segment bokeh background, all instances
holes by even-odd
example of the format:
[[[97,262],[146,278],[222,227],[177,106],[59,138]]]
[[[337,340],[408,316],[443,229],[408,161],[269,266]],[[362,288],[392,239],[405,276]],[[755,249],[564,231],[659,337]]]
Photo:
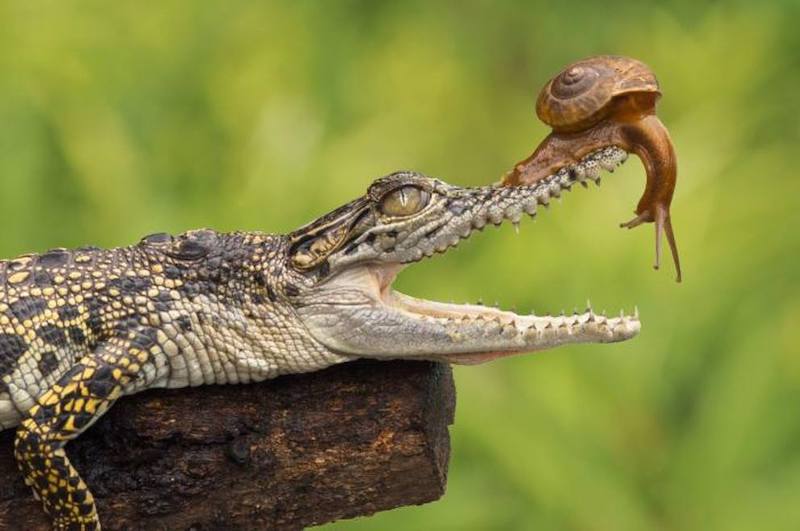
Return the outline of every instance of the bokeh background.
[[[129,244],[146,233],[201,227],[288,231],[362,193],[373,178],[397,169],[415,169],[465,186],[491,183],[530,151],[547,130],[532,114],[539,86],[568,62],[600,52],[640,57],[657,71],[664,93],[659,113],[672,132],[681,166],[673,213],[685,269],[685,283],[676,285],[671,267],[652,271],[652,227],[620,232],[615,224],[628,218],[645,184],[642,166],[633,158],[599,188],[574,192],[516,236],[510,226],[480,234],[453,252],[410,268],[398,281],[399,289],[429,298],[494,302],[542,312],[582,307],[590,297],[596,309],[640,308],[644,324],[640,338],[621,345],[572,347],[456,370],[459,395],[448,493],[440,502],[327,526],[332,530],[400,529],[671,530],[795,530],[800,528],[800,207],[800,179],[796,174],[800,136],[800,9],[797,2],[722,2],[416,1],[260,2],[244,1],[82,2],[0,0],[0,254],[7,256],[57,246]]]

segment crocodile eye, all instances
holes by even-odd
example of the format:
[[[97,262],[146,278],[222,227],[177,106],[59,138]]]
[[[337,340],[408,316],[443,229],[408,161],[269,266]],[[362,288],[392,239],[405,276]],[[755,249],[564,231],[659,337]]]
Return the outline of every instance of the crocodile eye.
[[[382,198],[380,205],[381,212],[385,215],[393,217],[402,217],[412,215],[420,211],[428,204],[430,197],[429,193],[415,186],[408,185],[397,189],[389,193]]]

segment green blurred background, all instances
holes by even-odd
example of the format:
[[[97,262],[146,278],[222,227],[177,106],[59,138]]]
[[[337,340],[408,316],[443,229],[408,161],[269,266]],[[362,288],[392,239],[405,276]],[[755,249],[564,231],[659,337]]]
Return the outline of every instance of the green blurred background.
[[[399,279],[398,288],[423,297],[461,301],[485,300],[542,312],[581,307],[589,297],[597,309],[639,306],[644,324],[640,338],[621,345],[573,347],[456,370],[459,395],[448,492],[440,502],[332,525],[327,529],[744,530],[800,529],[800,273],[800,178],[794,175],[800,138],[800,6],[795,2],[513,2],[228,1],[86,2],[0,0],[0,254],[7,256],[57,246],[128,244],[146,233],[194,228],[289,230],[362,193],[373,178],[397,169],[414,169],[463,185],[489,184],[530,151],[547,130],[533,115],[533,100],[541,85],[568,62],[600,52],[640,57],[657,71],[664,93],[659,113],[672,132],[681,166],[673,213],[684,264],[685,283],[676,285],[671,267],[652,271],[652,227],[622,232],[615,224],[628,218],[644,186],[643,167],[633,158],[598,189],[576,191],[516,236],[510,226],[481,234],[448,255],[414,266]]]

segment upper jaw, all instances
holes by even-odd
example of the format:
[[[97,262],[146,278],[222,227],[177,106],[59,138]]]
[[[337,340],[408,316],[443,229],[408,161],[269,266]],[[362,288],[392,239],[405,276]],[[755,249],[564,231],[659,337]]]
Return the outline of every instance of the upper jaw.
[[[536,216],[540,207],[548,207],[553,197],[559,198],[578,183],[585,187],[591,182],[599,185],[603,171],[612,172],[628,159],[627,151],[615,146],[607,146],[589,153],[575,163],[562,166],[546,177],[532,184],[513,187],[494,186],[476,189],[467,189],[462,192],[466,196],[483,194],[491,199],[484,201],[477,199],[473,207],[461,216],[455,216],[449,225],[442,228],[439,237],[427,242],[419,242],[422,253],[412,257],[408,262],[413,262],[436,253],[443,253],[456,246],[462,241],[468,239],[475,230],[482,230],[488,223],[497,226],[510,221],[516,228],[526,214],[532,218]]]
[[[616,146],[608,146],[589,153],[576,163],[564,166],[550,175],[531,184],[509,187],[496,185],[476,188],[461,188],[438,182],[435,202],[424,213],[413,219],[375,227],[361,234],[339,252],[329,256],[330,270],[334,272],[371,261],[406,264],[416,262],[437,253],[443,253],[470,237],[475,230],[481,230],[488,224],[499,225],[506,221],[518,225],[525,215],[536,217],[539,207],[549,205],[552,197],[559,197],[578,183],[584,186],[591,181],[599,184],[602,171],[612,171],[627,159],[628,153]]]

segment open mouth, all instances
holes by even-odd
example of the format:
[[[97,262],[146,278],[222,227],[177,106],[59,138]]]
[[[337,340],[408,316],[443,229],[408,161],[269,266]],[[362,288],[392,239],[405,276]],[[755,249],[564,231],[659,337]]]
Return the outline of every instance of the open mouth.
[[[487,339],[499,337],[503,348],[478,352],[444,353],[441,357],[450,363],[475,364],[514,354],[547,348],[560,344],[578,342],[616,342],[634,337],[640,330],[638,311],[611,317],[596,313],[588,303],[584,312],[558,315],[524,315],[479,304],[452,304],[416,298],[394,290],[392,284],[404,265],[383,265],[366,266],[372,274],[375,300],[389,310],[402,313],[406,318],[421,320],[451,329],[454,334],[470,338],[474,345],[476,337]],[[537,196],[535,207],[524,209],[528,215],[535,218],[539,206],[547,206],[551,197],[559,197],[578,183],[586,188],[590,180],[599,186],[603,171],[612,172],[627,159],[627,153],[618,147],[611,146],[594,151],[575,164],[567,166],[536,184],[547,192]],[[488,224],[498,225],[508,221],[516,225],[520,223],[520,208],[513,208],[502,212],[490,211],[484,216],[473,217],[469,231],[465,231],[443,248],[434,250],[442,254],[466,239],[476,230],[481,230]]]
[[[317,290],[307,296],[301,308],[304,321],[315,336],[330,349],[350,356],[442,360],[454,363],[478,363],[513,354],[536,351],[571,343],[601,343],[621,341],[634,337],[641,329],[637,311],[612,317],[595,313],[591,308],[568,315],[524,315],[485,306],[449,304],[412,297],[393,290],[392,284],[401,268],[438,253],[444,253],[488,224],[519,223],[525,215],[536,216],[539,209],[577,185],[599,184],[603,171],[612,172],[633,153],[642,161],[647,178],[645,190],[636,207],[635,218],[621,226],[629,229],[649,222],[655,224],[655,268],[660,266],[663,238],[669,245],[679,282],[682,274],[669,210],[677,177],[677,159],[668,131],[656,115],[656,103],[661,93],[653,73],[641,62],[620,56],[597,56],[572,64],[546,84],[537,101],[537,116],[553,129],[528,157],[517,163],[499,184],[475,188],[458,187],[412,172],[398,172],[374,181],[364,197],[337,210],[289,236],[293,263],[298,270],[316,272],[322,280]]]

